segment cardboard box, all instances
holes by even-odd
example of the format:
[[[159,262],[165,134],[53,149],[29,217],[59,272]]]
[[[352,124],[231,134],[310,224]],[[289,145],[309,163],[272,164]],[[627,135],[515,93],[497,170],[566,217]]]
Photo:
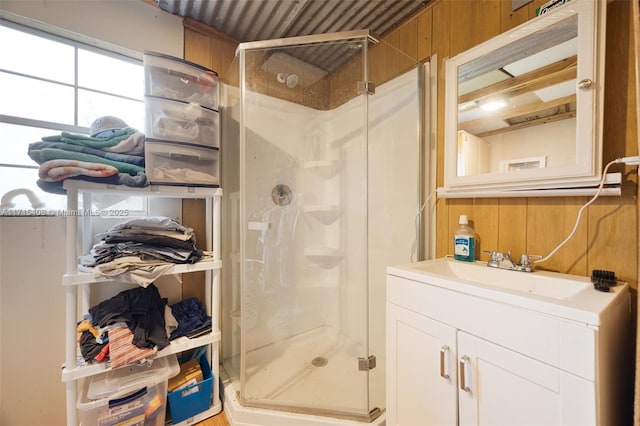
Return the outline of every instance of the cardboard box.
[[[168,385],[168,392],[172,392],[190,385],[203,381],[203,373],[199,361],[196,359],[191,359],[180,364],[180,372],[169,380]]]

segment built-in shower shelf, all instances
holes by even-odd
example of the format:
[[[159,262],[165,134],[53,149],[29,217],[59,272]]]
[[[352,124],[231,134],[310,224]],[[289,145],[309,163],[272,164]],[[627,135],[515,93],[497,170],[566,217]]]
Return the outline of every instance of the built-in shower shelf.
[[[324,268],[329,269],[334,267],[343,259],[343,254],[341,250],[335,248],[329,247],[308,247],[310,248],[305,248],[304,253],[305,256],[320,266]]]
[[[336,205],[308,205],[303,207],[304,212],[308,214],[318,221],[324,224],[329,224],[335,221],[339,217],[341,213],[341,209]]]
[[[312,161],[305,161],[303,166],[307,169],[311,170],[321,177],[329,178],[334,176],[336,174],[341,170],[342,164],[340,160],[316,160]]]

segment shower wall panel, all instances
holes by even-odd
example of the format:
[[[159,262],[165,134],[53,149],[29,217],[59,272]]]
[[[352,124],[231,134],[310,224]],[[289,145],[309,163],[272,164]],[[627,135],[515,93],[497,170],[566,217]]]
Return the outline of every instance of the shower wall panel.
[[[248,262],[256,265],[248,270],[256,275],[245,279],[245,299],[250,309],[245,312],[246,327],[250,337],[248,350],[284,339],[316,327],[327,325],[338,328],[361,343],[366,334],[366,324],[361,324],[366,306],[366,295],[363,291],[366,275],[366,197],[366,152],[363,136],[362,99],[357,99],[333,111],[319,111],[252,92],[246,103],[246,210],[248,217],[247,244]],[[278,185],[285,185],[291,189],[291,204],[279,206],[272,201],[272,190]],[[355,281],[361,289],[354,293],[349,284]],[[340,309],[341,306],[359,307],[358,309]],[[348,253],[349,262],[343,261]]]

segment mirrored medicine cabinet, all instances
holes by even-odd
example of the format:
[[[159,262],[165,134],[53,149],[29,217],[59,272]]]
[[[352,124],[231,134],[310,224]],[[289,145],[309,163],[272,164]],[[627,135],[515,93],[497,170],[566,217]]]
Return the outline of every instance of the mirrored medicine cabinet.
[[[602,108],[604,76],[604,29],[606,0],[571,0],[564,5],[483,43],[446,61],[445,137],[444,144],[445,170],[444,187],[437,190],[440,197],[481,196],[485,194],[511,196],[515,193],[525,194],[538,189],[589,187],[600,182],[602,161]]]

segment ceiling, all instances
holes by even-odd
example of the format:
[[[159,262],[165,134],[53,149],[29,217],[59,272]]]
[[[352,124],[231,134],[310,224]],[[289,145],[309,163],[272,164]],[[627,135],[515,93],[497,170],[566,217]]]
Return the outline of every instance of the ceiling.
[[[266,40],[305,35],[320,34],[356,30],[368,30],[375,35],[382,36],[432,0],[157,0],[159,6],[162,10],[177,15],[194,19],[228,35],[239,42]]]

